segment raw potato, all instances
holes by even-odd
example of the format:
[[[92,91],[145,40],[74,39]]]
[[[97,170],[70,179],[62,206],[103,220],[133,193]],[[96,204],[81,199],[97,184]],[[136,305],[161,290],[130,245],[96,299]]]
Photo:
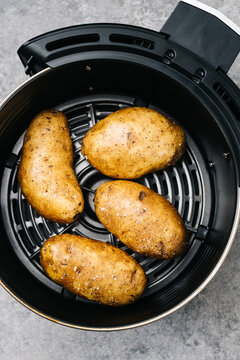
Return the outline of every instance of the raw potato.
[[[187,242],[187,233],[181,217],[167,199],[144,186],[134,182],[117,180],[104,183],[97,190],[95,197],[95,211],[101,223],[121,241],[134,251],[150,257],[154,257],[168,259],[176,257],[182,254],[186,248]]]
[[[61,112],[54,110],[47,110],[38,114],[31,123],[26,133],[24,140],[22,156],[18,176],[19,183],[23,193],[27,200],[36,210],[40,214],[46,218],[59,223],[69,223],[74,221],[84,209],[84,201],[82,192],[73,169],[73,148],[68,126],[68,122],[66,116]]]
[[[138,178],[147,173],[156,171],[167,167],[176,163],[181,157],[185,149],[185,136],[184,132],[179,126],[156,111],[148,108],[138,107],[132,107],[119,110],[111,114],[96,124],[88,131],[83,140],[81,151],[82,153],[92,165],[102,173],[113,178],[126,179],[133,179]]]
[[[145,289],[146,283],[146,277],[142,268],[133,258],[123,251],[109,244],[75,235],[67,234],[62,234],[50,238],[46,241],[41,249],[40,259],[42,267],[51,279],[71,292],[84,297],[88,299],[97,301],[103,304],[112,305],[125,305],[131,303],[139,298]]]

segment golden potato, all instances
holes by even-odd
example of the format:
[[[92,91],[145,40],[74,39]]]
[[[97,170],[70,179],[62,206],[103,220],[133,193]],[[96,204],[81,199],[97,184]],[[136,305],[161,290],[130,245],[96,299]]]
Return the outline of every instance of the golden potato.
[[[79,215],[83,211],[84,203],[83,195],[73,169],[73,148],[68,126],[68,122],[66,116],[61,112],[54,110],[46,110],[37,115],[31,123],[26,133],[24,140],[22,155],[18,176],[19,183],[23,193],[27,200],[36,210],[40,214],[46,218],[56,222],[63,223],[73,222]]]
[[[101,223],[121,241],[133,250],[146,256],[167,259],[173,258],[182,254],[186,248],[187,242],[187,233],[181,217],[176,210],[167,199],[144,186],[130,181],[119,180],[104,183],[97,189],[95,197],[95,211]]]
[[[40,258],[42,266],[48,276],[54,281],[73,293],[84,297],[90,300],[94,300],[106,305],[123,305],[128,304],[138,299],[145,289],[146,283],[146,277],[142,268],[133,258],[123,251],[109,244],[79,236],[70,234],[62,234],[50,238],[46,241],[41,249]]]
[[[94,167],[104,174],[113,178],[126,179],[131,179],[138,178],[147,173],[162,169],[174,164],[181,158],[185,149],[185,136],[184,132],[179,126],[156,111],[148,108],[138,107],[131,107],[122,109],[111,114],[96,124],[88,131],[83,140],[81,151],[90,163]]]

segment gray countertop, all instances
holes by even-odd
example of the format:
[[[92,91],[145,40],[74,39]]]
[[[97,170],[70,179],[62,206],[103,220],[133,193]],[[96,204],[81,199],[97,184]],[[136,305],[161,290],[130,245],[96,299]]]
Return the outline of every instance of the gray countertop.
[[[131,359],[138,360],[142,359],[195,360],[201,359],[208,360],[239,360],[240,354],[240,229],[228,256],[218,273],[206,288],[188,304],[168,317],[146,326],[136,329],[118,332],[102,333],[80,331],[61,326],[48,321],[29,311],[10,296],[4,289],[0,287],[0,360],[38,360],[123,359]],[[147,27],[154,30],[159,30],[176,5],[178,1],[148,0],[83,0],[42,0],[34,1],[0,0],[0,102],[12,90],[26,78],[23,68],[17,56],[16,50],[26,40],[44,32],[57,28],[80,23],[105,22],[125,23]],[[218,9],[240,26],[240,5],[239,0],[204,0],[203,2]],[[240,86],[240,62],[238,57],[228,74]]]

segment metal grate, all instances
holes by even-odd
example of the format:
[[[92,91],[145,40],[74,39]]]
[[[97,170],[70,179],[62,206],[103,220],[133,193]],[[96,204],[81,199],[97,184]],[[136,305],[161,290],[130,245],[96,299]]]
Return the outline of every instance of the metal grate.
[[[111,179],[101,174],[89,164],[80,152],[83,136],[95,123],[112,112],[125,107],[132,106],[136,103],[136,99],[129,97],[108,95],[92,96],[77,99],[54,107],[67,115],[74,148],[74,161],[76,174],[83,191],[85,200],[85,209],[80,218],[72,224],[64,225],[47,220],[38,214],[26,201],[18,185],[17,175],[24,133],[15,145],[5,167],[1,191],[7,194],[4,201],[1,205],[7,234],[16,253],[27,268],[42,282],[60,294],[79,301],[89,301],[71,295],[46,277],[40,265],[39,256],[40,248],[46,239],[56,234],[67,233],[73,233],[114,244],[124,250],[138,261],[146,272],[148,280],[148,286],[143,296],[146,296],[166,286],[178,276],[179,272],[183,271],[195,255],[202,243],[196,234],[200,233],[203,204],[206,205],[207,199],[203,199],[204,189],[199,165],[203,160],[193,140],[187,135],[187,149],[183,158],[176,165],[165,170],[144,176],[136,181],[164,196],[173,204],[182,216],[190,235],[190,242],[188,250],[182,257],[174,260],[164,260],[148,258],[133,252],[107,231],[99,221],[94,211],[94,193],[100,184]]]

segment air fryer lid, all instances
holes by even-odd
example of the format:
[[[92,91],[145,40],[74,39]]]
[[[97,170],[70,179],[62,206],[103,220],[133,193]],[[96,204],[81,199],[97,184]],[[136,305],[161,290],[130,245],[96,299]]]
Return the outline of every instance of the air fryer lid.
[[[6,99],[1,108],[0,121],[1,150],[4,155],[1,160],[1,212],[0,273],[2,285],[19,300],[34,311],[57,322],[80,328],[96,330],[122,329],[150,322],[175,310],[199,292],[216,272],[229,250],[237,228],[239,213],[239,166],[240,162],[239,125],[239,91],[224,73],[232,63],[240,47],[238,36],[215,17],[184,3],[180,3],[159,34],[149,30],[130,26],[107,24],[79,26],[54,31],[31,40],[20,48],[19,55],[28,74],[36,74]],[[99,185],[109,179],[90,166],[80,153],[82,137],[95,123],[115,110],[132,105],[150,107],[172,118],[183,127],[187,135],[187,149],[183,158],[173,167],[143,177],[137,180],[170,200],[178,210],[183,218],[190,235],[190,244],[187,252],[180,258],[168,261],[147,258],[133,252],[121,243],[101,225],[94,212],[94,192]],[[128,252],[143,266],[148,278],[147,290],[139,301],[131,305],[117,308],[100,305],[69,293],[46,277],[39,263],[39,249],[48,237],[64,232],[77,234],[112,243]],[[43,218],[27,203],[18,186],[17,175],[24,133],[34,115],[44,108],[55,108],[62,111],[67,115],[73,142],[75,171],[85,196],[85,209],[79,220],[69,225],[56,224]],[[219,54],[219,46],[207,39],[211,55],[203,60],[201,50],[195,47],[195,42],[183,44],[176,37],[184,32],[177,32],[175,26],[180,26],[176,18],[181,18],[188,32],[190,26],[202,24],[204,17],[224,40],[226,48],[231,41],[231,55]],[[198,36],[202,36],[199,26]]]

